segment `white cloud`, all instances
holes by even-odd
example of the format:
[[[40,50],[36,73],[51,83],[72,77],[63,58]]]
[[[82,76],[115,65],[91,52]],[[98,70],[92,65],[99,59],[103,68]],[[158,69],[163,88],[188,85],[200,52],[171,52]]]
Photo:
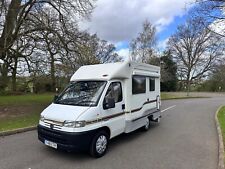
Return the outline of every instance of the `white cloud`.
[[[158,42],[157,46],[160,52],[161,51],[165,50],[166,47],[169,39],[170,38],[166,38],[166,39]]]
[[[81,27],[88,29],[92,33],[97,33],[100,38],[107,40],[111,42],[116,43],[122,41],[128,41],[135,37],[137,33],[141,31],[142,24],[144,20],[148,19],[160,29],[161,29],[167,25],[172,22],[175,16],[181,16],[184,14],[187,3],[193,2],[195,0],[98,0],[96,4],[96,8],[95,8],[90,22],[86,21],[81,21]]]
[[[122,49],[121,49],[117,51],[118,55],[124,58],[124,60],[125,60],[129,59],[130,55],[129,52],[129,48],[124,48]]]
[[[224,35],[225,29],[225,21],[223,20],[216,20],[210,25],[210,29],[211,29],[215,32],[219,34],[220,34]]]

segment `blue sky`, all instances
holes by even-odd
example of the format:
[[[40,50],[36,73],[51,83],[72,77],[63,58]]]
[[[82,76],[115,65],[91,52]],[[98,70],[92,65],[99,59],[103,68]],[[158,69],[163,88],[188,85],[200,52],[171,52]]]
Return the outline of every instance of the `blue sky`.
[[[182,15],[184,16],[175,16],[174,21],[172,22],[168,25],[161,31],[159,32],[157,36],[158,36],[158,40],[161,41],[165,40],[166,39],[172,35],[174,33],[175,33],[177,26],[184,23],[186,19],[186,15]]]
[[[152,24],[156,26],[157,28],[158,47],[162,50],[165,46],[167,39],[176,31],[176,27],[180,24],[185,22],[186,14],[191,5],[195,0],[99,0],[96,2],[96,6],[89,21],[83,21],[80,26],[85,29],[92,33],[96,33],[100,38],[108,41],[116,46],[118,54],[125,57],[129,55],[129,44],[131,40],[135,38],[142,29],[142,25],[145,20],[149,20]]]

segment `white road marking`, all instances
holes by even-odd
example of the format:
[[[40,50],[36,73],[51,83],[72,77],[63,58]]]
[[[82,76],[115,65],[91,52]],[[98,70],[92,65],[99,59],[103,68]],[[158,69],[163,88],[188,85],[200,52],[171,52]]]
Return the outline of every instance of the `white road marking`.
[[[163,112],[173,108],[177,106],[176,105],[172,105],[174,106],[171,106],[163,110],[160,111]]]

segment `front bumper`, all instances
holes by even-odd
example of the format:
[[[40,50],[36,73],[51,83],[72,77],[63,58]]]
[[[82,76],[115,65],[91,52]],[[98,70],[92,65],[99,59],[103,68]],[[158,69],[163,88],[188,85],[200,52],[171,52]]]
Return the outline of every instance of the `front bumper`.
[[[65,150],[68,151],[87,150],[89,149],[91,142],[93,138],[97,131],[97,130],[98,129],[89,131],[81,132],[77,132],[75,133],[60,131],[52,129],[39,125],[38,126],[38,139],[42,142],[43,142],[44,144],[45,140],[51,141],[57,144],[57,149]]]

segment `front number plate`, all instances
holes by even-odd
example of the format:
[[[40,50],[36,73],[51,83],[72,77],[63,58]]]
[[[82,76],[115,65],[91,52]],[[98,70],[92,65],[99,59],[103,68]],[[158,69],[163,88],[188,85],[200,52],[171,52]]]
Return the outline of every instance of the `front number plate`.
[[[53,148],[57,149],[57,144],[53,142],[46,140],[45,139],[45,143],[44,141],[45,145],[46,145]]]

